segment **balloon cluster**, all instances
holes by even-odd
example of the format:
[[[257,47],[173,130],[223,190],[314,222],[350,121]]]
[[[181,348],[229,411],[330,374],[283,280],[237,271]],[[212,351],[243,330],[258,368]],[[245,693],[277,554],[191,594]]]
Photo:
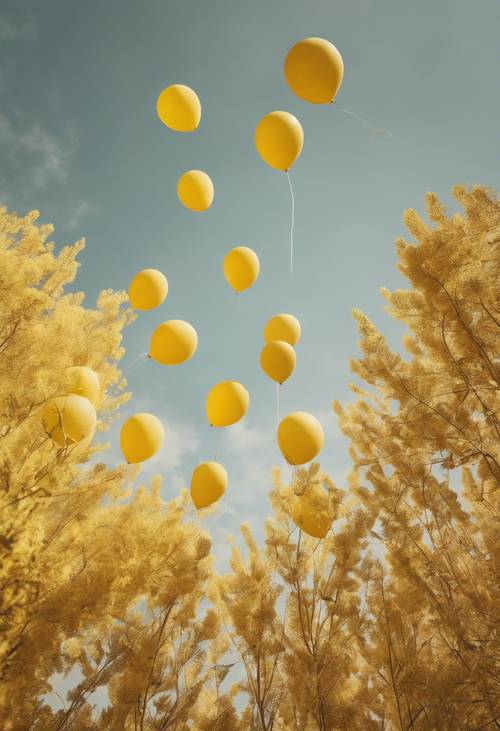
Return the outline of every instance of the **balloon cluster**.
[[[100,390],[98,375],[87,367],[72,367],[68,372],[66,393],[49,401],[41,414],[46,433],[62,448],[92,437],[97,422],[95,406]],[[332,103],[342,82],[343,62],[340,53],[330,42],[319,38],[307,38],[298,42],[289,50],[284,63],[284,74],[290,89],[301,99],[314,104]],[[255,146],[262,160],[271,167],[287,173],[301,153],[304,140],[303,128],[296,117],[285,111],[273,111],[263,117],[255,128]],[[260,365],[265,374],[280,386],[292,375],[296,364],[295,347],[302,333],[299,321],[292,314],[278,314],[270,319],[264,329],[264,346],[260,355]],[[322,448],[325,439],[322,427],[315,417],[305,412],[293,412],[280,421],[277,430],[277,442],[282,455],[290,465],[302,465],[314,459]],[[161,365],[176,366],[188,361],[197,351],[198,337],[193,326],[182,320],[168,320],[157,326],[151,336],[148,357]],[[127,463],[139,463],[149,459],[161,449],[164,439],[163,425],[154,414],[137,413],[125,421],[120,431],[120,446]],[[175,84],[163,89],[157,100],[157,115],[167,127],[178,132],[192,132],[199,126],[202,109],[197,93],[185,85]],[[236,381],[222,381],[211,387],[206,400],[206,416],[211,427],[227,427],[238,422],[248,411],[250,396],[245,387]],[[191,496],[196,508],[204,508],[219,500],[227,488],[228,476],[223,466],[213,460],[198,464],[192,473]],[[157,269],[143,269],[132,278],[128,292],[131,306],[138,311],[148,311],[162,304],[168,293],[167,278]],[[227,253],[223,261],[223,274],[230,287],[238,294],[251,287],[259,277],[260,265],[257,254],[248,247],[238,246]],[[188,170],[181,175],[177,184],[177,197],[188,210],[199,212],[207,210],[214,200],[214,186],[209,176],[202,170]],[[319,524],[316,512],[299,500],[295,500],[291,518],[308,533],[322,537],[329,528],[329,523]]]

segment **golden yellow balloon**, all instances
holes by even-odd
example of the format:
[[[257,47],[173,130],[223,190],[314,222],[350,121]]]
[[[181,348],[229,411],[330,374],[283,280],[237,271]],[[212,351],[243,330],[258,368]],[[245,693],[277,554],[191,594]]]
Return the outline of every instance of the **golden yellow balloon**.
[[[208,394],[206,402],[206,413],[209,424],[215,427],[225,427],[233,424],[237,422],[246,414],[249,404],[250,399],[248,391],[241,383],[233,381],[222,381],[212,387]]]
[[[292,374],[295,368],[296,362],[296,355],[294,349],[289,343],[279,340],[268,342],[262,350],[260,356],[260,364],[262,369],[267,376],[279,384],[284,383]]]
[[[95,404],[97,402],[100,392],[100,383],[98,374],[90,368],[85,366],[74,366],[67,369],[66,374],[66,389],[68,393],[76,394],[85,397]]]
[[[216,461],[207,461],[199,464],[193,471],[191,482],[190,491],[193,502],[197,509],[204,508],[219,500],[226,490],[228,481],[228,476],[224,467]]]
[[[299,98],[314,104],[322,104],[331,103],[335,97],[342,83],[344,68],[342,57],[337,48],[327,40],[320,38],[307,38],[298,42],[289,50],[284,63],[284,72],[286,80],[290,88]]]
[[[319,484],[313,484],[304,495],[296,496],[292,504],[291,516],[296,525],[309,535],[316,538],[324,538],[327,534],[331,526],[332,520],[329,513],[328,498],[324,489]]]
[[[133,308],[142,311],[147,311],[159,306],[165,299],[168,293],[168,283],[166,278],[163,273],[155,269],[144,269],[136,274],[131,280],[128,291],[129,300]]]
[[[196,351],[198,343],[198,337],[195,329],[187,322],[180,320],[170,320],[160,324],[153,332],[150,339],[149,357],[162,365],[178,365],[186,361],[192,357]]]
[[[212,204],[214,196],[214,187],[210,178],[205,172],[198,170],[191,170],[184,173],[179,179],[177,185],[177,193],[180,201],[184,206],[190,210],[198,212],[207,210]]]
[[[324,434],[322,426],[316,418],[307,412],[293,412],[284,418],[279,424],[277,434],[278,445],[283,456],[290,465],[302,465],[312,460],[318,455],[324,444]]]
[[[199,125],[201,117],[201,106],[200,101],[197,95],[190,87],[180,84],[174,84],[164,89],[158,97],[156,106],[158,115],[161,121],[168,127],[173,130],[183,132],[187,132],[195,130]]]
[[[126,420],[122,426],[120,434],[120,447],[124,457],[129,464],[142,462],[147,460],[156,454],[162,446],[164,439],[164,429],[160,420],[154,415],[147,413],[138,413]]]
[[[253,285],[257,279],[260,271],[260,263],[257,254],[250,248],[244,246],[240,246],[234,248],[227,253],[223,262],[223,272],[226,280],[235,292],[241,292],[247,289]]]
[[[259,122],[255,131],[255,145],[260,156],[269,166],[286,172],[290,169],[300,155],[303,146],[304,138],[303,130],[298,120],[292,114],[282,111],[274,111],[263,117]]]
[[[64,447],[70,444],[78,442],[87,437],[91,437],[95,430],[97,422],[96,410],[88,398],[75,394],[56,397],[47,403],[42,410],[41,417],[45,431],[59,446]]]
[[[276,340],[281,340],[286,342],[293,346],[299,341],[301,333],[301,328],[300,323],[296,317],[290,314],[278,314],[270,319],[266,325],[263,334],[265,342],[270,342]]]

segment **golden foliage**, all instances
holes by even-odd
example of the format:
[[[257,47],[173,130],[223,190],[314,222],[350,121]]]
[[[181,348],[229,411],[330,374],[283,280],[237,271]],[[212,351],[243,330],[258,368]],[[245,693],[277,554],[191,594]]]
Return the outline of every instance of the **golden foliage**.
[[[21,219],[3,210],[0,215],[0,473],[1,477],[0,584],[0,727],[6,731],[45,730],[308,731],[483,729],[500,727],[499,572],[498,518],[500,465],[499,385],[500,339],[500,208],[494,196],[483,188],[454,189],[465,213],[448,217],[435,195],[427,196],[430,226],[409,210],[404,218],[416,243],[397,242],[401,273],[409,280],[409,290],[383,291],[389,314],[405,324],[404,353],[394,352],[370,320],[356,310],[362,356],[350,365],[360,382],[351,386],[357,400],[345,408],[334,402],[342,431],[350,439],[352,466],[345,489],[338,489],[317,464],[294,472],[288,485],[275,472],[264,546],[259,548],[246,524],[241,529],[246,551],[234,547],[226,574],[213,571],[210,538],[194,518],[186,490],[169,503],[161,499],[159,477],[148,487],[131,488],[138,470],[127,467],[112,469],[95,461],[100,445],[86,443],[60,448],[47,438],[38,416],[46,400],[62,393],[66,368],[87,364],[99,374],[102,389],[97,405],[99,428],[104,431],[127,396],[119,368],[121,332],[132,316],[123,293],[103,292],[95,309],[83,308],[83,295],[64,291],[75,275],[81,242],[55,253],[49,226],[38,226],[36,211]],[[310,538],[293,523],[293,504],[298,495],[320,511],[330,529],[324,539]],[[77,673],[73,689],[55,705],[54,674]]]
[[[499,389],[500,321],[500,207],[494,197],[481,187],[469,191],[457,186],[454,193],[466,213],[448,218],[435,195],[427,195],[428,214],[436,227],[427,226],[414,211],[407,211],[404,219],[417,244],[397,241],[401,271],[412,285],[409,291],[383,292],[390,314],[409,328],[403,342],[409,358],[393,352],[372,323],[361,312],[354,313],[359,327],[362,359],[352,362],[352,370],[372,387],[371,397],[357,391],[359,400],[345,411],[336,403],[342,429],[350,439],[354,467],[350,478],[351,490],[360,498],[374,526],[373,534],[383,547],[384,557],[372,579],[369,603],[372,623],[363,657],[373,670],[372,681],[381,698],[378,714],[390,728],[435,729],[482,728],[498,726],[500,699],[498,524],[500,461]]]

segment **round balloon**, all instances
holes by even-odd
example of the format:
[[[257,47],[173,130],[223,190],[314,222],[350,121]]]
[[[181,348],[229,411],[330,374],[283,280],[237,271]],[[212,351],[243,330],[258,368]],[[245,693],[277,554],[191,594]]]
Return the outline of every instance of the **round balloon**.
[[[279,384],[284,383],[293,373],[296,363],[296,356],[293,347],[287,342],[279,340],[275,340],[267,343],[262,350],[260,356],[260,364],[262,369],[267,376]]]
[[[293,412],[284,418],[279,424],[277,434],[278,445],[283,456],[290,465],[302,465],[314,459],[319,453],[323,446],[324,440],[324,433],[321,425],[315,417],[305,412]]]
[[[344,71],[342,56],[333,44],[323,38],[307,38],[298,42],[289,50],[284,63],[284,72],[286,80],[291,90],[301,99],[316,104],[322,104],[331,103],[339,90],[342,80]]]
[[[210,178],[205,172],[198,170],[191,170],[184,173],[179,179],[177,185],[177,193],[180,201],[184,206],[190,210],[199,212],[207,210],[212,204],[214,196],[214,187]]]
[[[276,340],[281,340],[286,342],[293,346],[299,341],[301,333],[301,328],[300,323],[297,318],[290,314],[278,314],[270,319],[266,325],[263,334],[265,342],[270,342]]]
[[[226,280],[235,292],[241,292],[252,286],[258,278],[260,267],[258,256],[252,249],[244,246],[240,246],[234,248],[227,253],[223,262],[223,272]]]
[[[150,339],[149,357],[162,365],[178,365],[186,361],[192,357],[197,349],[198,341],[198,337],[195,329],[187,322],[180,320],[170,320],[160,324],[153,332]]]
[[[285,172],[290,169],[301,153],[304,139],[303,130],[299,122],[292,114],[282,111],[274,111],[263,117],[259,122],[255,131],[255,144],[260,157],[271,167]]]
[[[100,392],[100,386],[99,377],[95,371],[88,367],[84,366],[74,366],[67,369],[66,374],[66,389],[68,393],[76,394],[85,397],[95,404],[98,399]]]
[[[192,476],[190,490],[193,502],[198,509],[207,507],[217,501],[224,493],[227,487],[228,477],[226,470],[222,465],[214,461],[207,461],[199,464],[193,471]]]
[[[88,398],[75,394],[68,395],[56,397],[45,405],[41,413],[42,423],[47,434],[61,447],[65,447],[72,443],[80,442],[84,438],[93,436],[97,422],[96,410]]]
[[[165,299],[168,293],[168,283],[166,277],[159,271],[155,269],[144,269],[136,274],[131,281],[129,286],[128,293],[129,299],[132,307],[138,310],[145,311],[152,309],[160,305]]]
[[[211,426],[218,427],[223,427],[231,425],[237,422],[244,416],[248,409],[250,397],[248,391],[241,383],[233,381],[222,381],[213,386],[208,394],[206,402],[206,412],[208,421]]]
[[[324,538],[327,534],[330,528],[332,521],[329,512],[327,494],[321,486],[315,483],[311,486],[307,492],[300,496],[295,497],[292,505],[291,516],[296,525],[309,535],[318,538]]]
[[[162,446],[164,439],[164,429],[160,420],[154,415],[147,413],[138,413],[126,420],[122,426],[120,434],[120,445],[123,456],[129,464],[142,462],[147,460],[156,454]]]
[[[160,94],[157,100],[157,113],[161,121],[168,127],[173,130],[183,132],[187,132],[195,130],[198,126],[201,118],[201,105],[198,96],[190,87],[180,84],[174,84],[164,89]]]

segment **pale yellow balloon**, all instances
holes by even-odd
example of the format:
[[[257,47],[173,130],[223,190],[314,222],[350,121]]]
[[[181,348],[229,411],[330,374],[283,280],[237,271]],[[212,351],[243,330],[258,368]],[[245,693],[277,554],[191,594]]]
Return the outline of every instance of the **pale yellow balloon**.
[[[223,272],[226,280],[235,292],[241,292],[247,289],[253,285],[257,279],[260,271],[260,263],[257,254],[251,249],[245,246],[240,246],[232,249],[226,254],[223,263]]]
[[[296,355],[292,346],[287,342],[280,340],[275,340],[267,343],[262,350],[260,356],[260,364],[262,369],[267,376],[279,384],[284,383],[292,374],[295,368],[296,362]]]
[[[75,394],[86,397],[94,404],[97,402],[100,392],[100,383],[98,374],[90,368],[85,366],[74,366],[66,369],[66,392]]]
[[[282,111],[274,111],[263,117],[259,122],[255,131],[255,145],[260,156],[269,166],[286,172],[290,169],[300,155],[303,146],[304,138],[303,130],[298,120],[292,114]]]
[[[144,269],[135,274],[130,283],[128,291],[129,300],[133,308],[138,310],[145,311],[158,307],[165,299],[168,293],[168,282],[163,273],[155,269]]]
[[[297,43],[289,50],[284,63],[284,72],[286,80],[291,90],[300,98],[311,103],[318,104],[332,103],[339,89],[343,78],[344,66],[341,54],[333,44],[323,38],[305,38]]]
[[[332,520],[330,516],[327,494],[321,486],[315,483],[303,495],[295,497],[292,504],[291,516],[296,525],[309,535],[318,538],[324,538],[327,534],[331,526]]]
[[[192,357],[196,351],[198,343],[198,337],[195,329],[187,322],[180,320],[170,320],[160,324],[153,332],[150,339],[149,357],[163,365],[178,365],[186,361]]]
[[[216,461],[207,461],[199,464],[193,471],[192,476],[190,490],[193,502],[198,509],[207,507],[220,499],[226,490],[228,481],[228,476],[224,467]]]
[[[174,84],[164,89],[158,97],[156,107],[159,118],[166,126],[173,130],[183,132],[187,132],[195,130],[199,125],[201,117],[201,106],[200,101],[197,95],[190,87],[180,84]]]
[[[231,425],[237,422],[246,414],[249,404],[250,399],[248,391],[241,383],[233,381],[222,381],[212,387],[208,394],[206,402],[206,412],[208,421],[211,426],[218,427],[223,427]]]
[[[64,447],[82,440],[93,435],[97,422],[96,410],[88,398],[75,394],[55,397],[45,405],[41,413],[42,422],[46,432],[59,446]]]
[[[180,201],[184,206],[190,210],[199,212],[207,210],[212,204],[214,196],[214,187],[211,179],[205,172],[198,170],[191,170],[184,173],[179,179],[177,185],[177,193]]]
[[[290,314],[278,314],[270,319],[266,325],[263,334],[265,342],[270,342],[276,340],[281,340],[286,342],[293,346],[299,341],[301,333],[301,328],[299,320],[294,316]]]
[[[284,418],[279,424],[277,434],[278,445],[283,456],[290,465],[302,465],[314,459],[322,449],[324,442],[324,434],[322,426],[316,418],[307,412],[293,412]]]
[[[126,420],[122,426],[120,434],[120,446],[124,457],[129,464],[142,462],[148,460],[158,452],[163,445],[164,437],[164,429],[160,420],[154,415],[147,413],[138,413]]]

